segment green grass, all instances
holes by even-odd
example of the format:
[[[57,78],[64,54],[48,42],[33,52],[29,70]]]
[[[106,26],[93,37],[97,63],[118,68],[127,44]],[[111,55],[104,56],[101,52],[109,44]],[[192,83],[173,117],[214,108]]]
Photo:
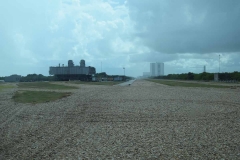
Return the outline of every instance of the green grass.
[[[0,84],[0,91],[1,91],[5,89],[14,88],[14,86],[10,85]]]
[[[15,102],[24,103],[30,103],[34,104],[47,102],[54,101],[58,99],[60,99],[71,95],[71,93],[54,92],[42,91],[17,91],[13,97],[13,99]]]
[[[147,80],[153,82],[166,85],[170,86],[174,86],[187,87],[200,87],[215,88],[229,88],[229,86],[217,85],[205,84],[201,83],[197,83],[181,82],[175,81],[159,80],[153,79],[149,79]]]
[[[57,84],[53,84],[48,82],[23,82],[25,83],[20,83],[18,84],[19,88],[30,88],[45,89],[54,89],[58,90],[73,89],[78,89],[78,87],[70,86],[61,85]]]
[[[108,86],[116,85],[120,83],[124,83],[122,82],[110,81],[96,82],[90,82],[76,81],[71,81],[66,83],[80,84],[93,85],[110,85]]]

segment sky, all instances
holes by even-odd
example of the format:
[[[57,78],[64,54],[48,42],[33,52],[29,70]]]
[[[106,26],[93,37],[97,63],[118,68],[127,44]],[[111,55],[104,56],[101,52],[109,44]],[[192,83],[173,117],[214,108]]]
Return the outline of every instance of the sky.
[[[34,73],[49,76],[49,66],[58,66],[59,63],[67,65],[68,60],[73,60],[75,65],[79,65],[80,60],[84,59],[87,66],[92,66],[96,68],[96,73],[105,72],[110,75],[124,75],[124,69],[127,76],[140,76],[145,72],[150,72],[150,62],[163,62],[165,66],[165,74],[186,73],[190,72],[199,73],[203,72],[203,67],[206,66],[206,72],[218,72],[220,63],[220,72],[227,72],[240,71],[240,0],[193,0],[44,0],[38,1],[28,0],[0,1],[0,76],[8,76],[14,74],[25,76]]]

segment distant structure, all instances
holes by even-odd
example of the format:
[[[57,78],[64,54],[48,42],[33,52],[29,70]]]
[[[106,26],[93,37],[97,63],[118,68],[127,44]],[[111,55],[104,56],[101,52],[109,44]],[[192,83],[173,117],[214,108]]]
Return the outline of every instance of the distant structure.
[[[81,60],[80,63],[80,67],[85,67],[85,60]]]
[[[68,66],[64,66],[64,64],[55,67],[51,66],[49,69],[49,74],[52,75],[56,76],[59,80],[67,81],[68,80],[77,80],[88,81],[92,80],[92,75],[96,74],[96,72],[95,68],[90,66],[86,67],[85,64],[85,60],[81,60],[80,62],[80,66],[75,66],[72,60],[68,60]]]
[[[204,72],[206,72],[206,66],[204,65],[203,73]]]
[[[146,78],[147,78],[151,76],[151,73],[149,72],[143,72],[143,76],[141,77]]]
[[[152,77],[157,76],[163,76],[164,74],[164,63],[157,62],[155,63],[150,63],[150,70],[151,76],[154,76]]]
[[[19,82],[21,78],[21,75],[17,75],[15,74],[7,77],[5,77],[4,81],[7,82]]]
[[[219,81],[219,74],[218,73],[214,73],[214,81]]]

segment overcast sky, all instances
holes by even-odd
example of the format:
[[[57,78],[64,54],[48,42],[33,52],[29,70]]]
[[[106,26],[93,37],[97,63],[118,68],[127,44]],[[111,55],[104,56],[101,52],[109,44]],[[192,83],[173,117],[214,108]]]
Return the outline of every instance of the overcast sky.
[[[165,74],[194,72],[199,73],[203,71],[203,67],[205,64],[208,72],[218,72],[219,68],[219,55],[221,55],[221,63],[220,68],[222,72],[240,71],[240,0],[123,0],[41,0],[37,1],[33,0],[2,0],[0,3],[0,76],[7,76],[13,74],[25,75],[34,73],[38,74],[49,75],[49,66],[57,66],[59,63],[67,65],[67,61],[70,59],[74,61],[75,65],[79,65],[81,59],[85,60],[87,66],[94,66],[97,72],[101,72],[101,61],[102,63],[102,71],[110,75],[123,74],[123,67],[126,67],[126,75],[133,76],[139,76],[150,70],[150,62],[165,62]]]

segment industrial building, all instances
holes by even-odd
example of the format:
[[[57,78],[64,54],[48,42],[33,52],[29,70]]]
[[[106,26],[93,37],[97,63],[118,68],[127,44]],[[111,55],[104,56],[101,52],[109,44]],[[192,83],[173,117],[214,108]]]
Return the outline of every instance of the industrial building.
[[[51,66],[49,69],[49,74],[52,75],[56,76],[59,80],[65,80],[63,81],[70,80],[74,80],[91,81],[92,79],[92,75],[95,74],[96,74],[96,72],[95,68],[90,66],[86,67],[85,64],[85,60],[81,60],[79,66],[75,66],[72,60],[69,60],[68,62],[68,66],[64,66],[64,64],[63,63],[61,67],[60,63],[59,65],[55,67]]]
[[[13,74],[15,75],[13,75],[6,77],[5,77],[4,81],[7,82],[19,82],[21,78],[21,76],[19,75]]]
[[[157,62],[155,63],[150,63],[150,72],[151,76],[155,77],[156,76],[163,76],[164,74],[164,63]]]

